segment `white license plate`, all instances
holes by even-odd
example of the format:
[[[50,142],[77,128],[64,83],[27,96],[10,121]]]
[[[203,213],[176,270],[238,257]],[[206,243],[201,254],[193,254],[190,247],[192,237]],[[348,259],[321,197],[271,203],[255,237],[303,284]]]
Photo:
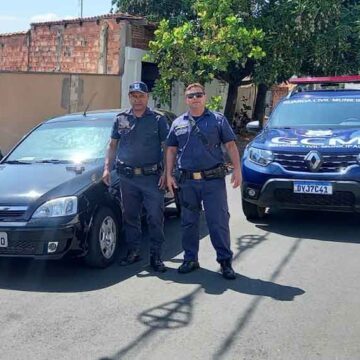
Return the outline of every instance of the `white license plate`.
[[[8,238],[7,233],[3,232],[0,232],[0,247],[8,247]]]
[[[293,189],[294,193],[312,194],[327,195],[331,195],[333,192],[332,184],[329,182],[309,182],[305,181],[307,182],[294,182],[294,186]]]

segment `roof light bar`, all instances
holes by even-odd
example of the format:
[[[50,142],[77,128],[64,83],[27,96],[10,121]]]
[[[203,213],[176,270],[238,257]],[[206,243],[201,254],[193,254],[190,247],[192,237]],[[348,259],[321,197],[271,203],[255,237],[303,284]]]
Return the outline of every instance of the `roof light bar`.
[[[350,76],[341,76],[319,77],[311,77],[297,78],[293,78],[289,79],[289,83],[294,84],[311,84],[332,83],[360,83],[360,75],[352,75]]]

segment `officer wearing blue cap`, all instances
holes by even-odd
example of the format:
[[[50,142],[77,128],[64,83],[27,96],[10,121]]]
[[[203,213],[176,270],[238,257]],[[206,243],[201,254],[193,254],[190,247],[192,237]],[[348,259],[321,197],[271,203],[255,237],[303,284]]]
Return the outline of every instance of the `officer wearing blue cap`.
[[[105,161],[103,181],[110,186],[110,171],[116,155],[116,166],[119,174],[124,226],[128,252],[125,258],[120,261],[120,265],[127,265],[132,264],[140,260],[140,247],[142,235],[141,230],[141,218],[142,206],[146,211],[150,240],[150,265],[156,271],[164,272],[166,269],[161,259],[161,251],[164,240],[163,224],[164,220],[164,199],[165,177],[162,164],[162,145],[166,139],[169,129],[166,118],[161,114],[148,108],[149,93],[147,85],[142,82],[133,82],[129,88],[129,100],[132,108],[118,114],[114,123]]]
[[[184,260],[178,271],[182,273],[187,273],[199,268],[198,256],[199,244],[199,216],[203,204],[211,241],[217,253],[217,260],[220,264],[223,277],[227,279],[235,279],[235,273],[232,267],[232,252],[230,248],[229,216],[226,191],[225,178],[226,172],[221,144],[224,144],[234,167],[231,180],[234,188],[239,187],[241,179],[239,153],[235,142],[236,138],[226,118],[222,114],[210,111],[205,107],[206,99],[204,88],[200,83],[188,85],[185,92],[186,103],[189,107],[189,111],[177,118],[173,123],[168,136],[166,157],[167,161],[167,186],[170,192],[179,187],[179,192],[182,209],[181,215],[182,237],[182,242],[184,250]],[[175,179],[172,172],[176,161],[180,176]]]

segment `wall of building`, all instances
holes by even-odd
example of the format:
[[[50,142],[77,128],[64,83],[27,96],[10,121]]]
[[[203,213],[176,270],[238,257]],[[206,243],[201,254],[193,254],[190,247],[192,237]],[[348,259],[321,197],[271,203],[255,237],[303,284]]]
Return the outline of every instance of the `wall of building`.
[[[0,73],[0,148],[5,154],[27,132],[36,125],[48,118],[73,112],[83,111],[90,102],[89,110],[116,108],[120,108],[121,88],[121,80],[120,76],[100,75],[71,74],[27,73],[12,73]]]
[[[143,18],[120,14],[108,15],[91,18],[57,21],[43,23],[31,24],[31,28],[27,33],[9,34],[0,34],[0,70],[9,71],[60,72],[102,74],[123,74],[122,61],[125,55],[120,52],[128,46],[144,50],[148,48],[148,42],[153,38],[154,26],[146,22]]]

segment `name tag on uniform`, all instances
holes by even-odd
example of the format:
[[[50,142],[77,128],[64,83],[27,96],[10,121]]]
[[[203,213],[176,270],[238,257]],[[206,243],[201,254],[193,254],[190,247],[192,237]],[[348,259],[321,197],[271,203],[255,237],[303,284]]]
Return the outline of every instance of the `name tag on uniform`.
[[[182,125],[179,125],[174,128],[175,135],[177,136],[185,134],[189,131],[189,126],[186,124]]]

